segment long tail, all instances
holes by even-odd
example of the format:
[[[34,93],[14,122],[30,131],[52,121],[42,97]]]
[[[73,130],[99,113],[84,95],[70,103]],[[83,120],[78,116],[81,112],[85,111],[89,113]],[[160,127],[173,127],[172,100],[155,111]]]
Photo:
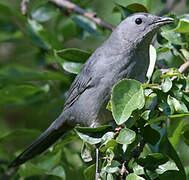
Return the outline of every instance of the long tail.
[[[14,160],[10,163],[9,167],[14,167],[22,164],[28,160],[43,152],[58,140],[61,136],[67,132],[70,128],[61,125],[58,129],[57,126],[61,124],[59,118],[43,133],[29,146]]]

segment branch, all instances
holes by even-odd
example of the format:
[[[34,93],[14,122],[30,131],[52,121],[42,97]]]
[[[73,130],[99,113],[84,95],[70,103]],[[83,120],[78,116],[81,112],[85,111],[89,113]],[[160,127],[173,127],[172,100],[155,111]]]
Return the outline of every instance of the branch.
[[[21,11],[23,15],[26,15],[27,13],[27,7],[30,0],[22,0],[21,3]]]
[[[189,61],[185,62],[184,64],[182,64],[178,70],[180,73],[183,73],[189,69]]]
[[[105,22],[99,18],[95,16],[97,15],[95,13],[91,13],[86,11],[75,4],[66,0],[48,0],[51,2],[55,4],[59,7],[73,10],[74,11],[77,13],[78,13],[86,17],[94,22],[100,26],[104,28],[108,29],[112,31],[114,30],[114,26]]]
[[[94,22],[99,25],[99,26],[107,29],[113,31],[115,27],[112,25],[104,21],[97,17],[96,18],[96,13],[92,13],[88,12],[85,10],[81,8],[75,4],[71,2],[70,2],[67,0],[49,0],[49,1],[62,9],[63,8],[70,10],[71,10],[86,17]],[[21,5],[21,10],[24,15],[28,14],[27,13],[27,6],[30,0],[22,0]]]

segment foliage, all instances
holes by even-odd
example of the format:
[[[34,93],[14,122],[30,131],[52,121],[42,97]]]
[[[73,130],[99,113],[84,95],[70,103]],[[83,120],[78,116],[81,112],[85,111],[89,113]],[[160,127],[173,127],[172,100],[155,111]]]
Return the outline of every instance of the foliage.
[[[67,134],[45,153],[20,166],[17,172],[12,173],[10,178],[14,180],[21,179],[82,179],[93,180],[95,175],[95,148],[98,147],[100,154],[100,175],[103,180],[121,179],[134,180],[147,179],[151,180],[174,179],[183,179],[189,178],[189,160],[187,155],[189,143],[189,76],[187,72],[182,74],[177,70],[180,65],[189,60],[189,14],[185,13],[180,16],[170,15],[175,18],[175,23],[161,29],[157,36],[157,40],[150,50],[151,64],[147,75],[148,79],[146,85],[134,80],[124,79],[114,86],[110,101],[107,106],[108,110],[112,112],[115,121],[112,126],[105,126],[91,129],[77,127]],[[67,91],[72,81],[92,52],[109,36],[110,32],[104,29],[85,17],[66,10],[62,12],[60,9],[45,0],[31,0],[28,9],[28,17],[21,15],[18,5],[19,1],[1,1],[0,0],[0,52],[1,56],[0,67],[0,120],[0,176],[10,173],[7,164],[40,134],[39,130],[44,130],[57,116],[61,112]],[[165,6],[165,1],[113,0],[95,0],[80,1],[72,0],[79,6],[91,12],[97,12],[99,17],[116,26],[124,18],[134,12],[142,11],[159,14]],[[156,61],[170,67],[164,72],[154,65]]]

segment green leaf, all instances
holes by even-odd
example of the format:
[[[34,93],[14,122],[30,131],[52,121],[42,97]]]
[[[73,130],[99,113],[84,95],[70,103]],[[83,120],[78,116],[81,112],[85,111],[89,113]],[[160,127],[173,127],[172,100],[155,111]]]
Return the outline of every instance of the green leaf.
[[[115,120],[118,125],[122,124],[126,121],[127,121],[133,111],[137,109],[141,109],[144,105],[145,100],[143,91],[142,84],[135,80],[125,79],[123,80],[122,80],[113,87],[111,99],[111,104],[113,116]]]
[[[86,180],[94,180],[95,178],[95,176],[96,164],[94,164],[88,167],[88,168],[84,170],[84,175]]]
[[[157,57],[156,48],[155,50],[154,46],[150,45],[150,50],[149,48],[150,54],[150,63],[148,68],[147,75],[146,75],[149,80],[150,80],[151,77],[154,70],[155,65]]]
[[[161,78],[162,72],[159,68],[158,70],[156,70],[153,74],[152,79],[152,83],[158,83],[159,82]]]
[[[136,3],[136,4],[140,4],[146,7],[147,7],[148,3],[146,0],[129,0],[131,1],[125,0],[114,0],[115,3],[120,5],[126,7],[129,5]]]
[[[162,85],[162,91],[166,93],[172,88],[172,82],[170,78],[168,77],[166,77],[164,83]]]
[[[184,180],[182,176],[183,175],[179,175],[181,174],[177,171],[175,170],[169,170],[165,172],[161,175],[159,177],[160,180],[168,180],[172,179],[173,180],[178,180],[176,179],[180,180],[183,179]]]
[[[26,17],[25,17],[20,13],[17,11],[1,3],[0,6],[1,17],[3,17],[7,19],[17,26],[23,31],[24,31],[24,27],[23,29],[21,28],[25,26],[26,21],[27,21]]]
[[[188,51],[185,49],[180,49],[180,50],[185,58],[186,59],[189,61],[189,51]]]
[[[167,101],[171,109],[171,113],[173,114],[175,110],[178,114],[179,113],[181,114],[188,113],[188,110],[186,106],[183,102],[177,100],[176,98],[172,97],[169,95]]]
[[[154,145],[159,141],[160,137],[160,133],[156,130],[153,128],[149,126],[144,126],[146,127],[141,127],[140,129],[142,137],[146,140],[145,141],[153,145]]]
[[[182,38],[181,34],[175,32],[169,31],[165,31],[161,32],[161,35],[171,43],[173,44],[180,45],[184,45],[185,44]]]
[[[89,132],[93,133],[97,133],[107,131],[111,129],[111,126],[107,125],[103,125],[105,126],[100,126],[95,128],[83,127],[75,127],[75,130],[78,131],[85,133],[89,133]]]
[[[179,22],[176,28],[172,30],[172,31],[180,33],[188,33],[189,31],[189,14],[186,14],[184,15],[179,18]]]
[[[162,154],[158,153],[152,153],[154,154],[149,154],[144,158],[139,158],[139,160],[137,161],[139,165],[140,165],[149,170],[153,170],[152,171],[156,169],[157,167],[158,169],[158,166],[163,164],[167,162],[168,160],[168,158]]]
[[[72,18],[73,21],[79,26],[86,31],[91,34],[93,34],[101,36],[101,35],[97,30],[97,28],[96,23],[95,23],[87,18],[83,16],[79,15],[73,15]]]
[[[167,120],[168,118],[172,119],[173,118],[179,118],[183,117],[181,118],[188,117],[189,117],[189,114],[175,114],[173,115],[168,115],[162,116],[155,118],[150,119],[150,121],[145,124],[146,125],[144,126],[149,125],[153,123],[158,122],[162,120]]]
[[[135,139],[136,137],[136,133],[133,131],[127,128],[123,128],[125,129],[122,129],[116,139],[116,140],[118,143],[127,145],[132,143]]]
[[[58,49],[62,48],[62,44],[55,38],[57,37],[53,35],[45,29],[44,28],[41,24],[34,20],[28,19],[27,29],[30,34],[32,41],[41,48],[45,50],[49,50],[53,48]]]
[[[169,161],[164,164],[158,166],[158,170],[157,168],[156,171],[158,174],[162,174],[167,171],[170,170],[179,170],[174,162],[170,161]]]
[[[84,162],[89,162],[93,160],[92,156],[91,152],[92,154],[91,149],[88,144],[87,145],[84,141],[81,152],[81,156]]]
[[[181,136],[182,134],[182,138],[187,145],[189,146],[189,124],[187,124],[183,127],[182,131]],[[189,115],[188,118],[189,120]]]
[[[114,178],[112,174],[108,173],[107,178],[107,180],[114,180]]]
[[[36,175],[42,175],[46,173],[47,171],[36,166],[31,163],[26,163],[22,165],[21,165],[18,171],[19,175],[24,178],[25,178]]]
[[[112,139],[113,139],[114,135],[114,132],[108,132],[106,133],[102,136],[101,143],[105,145],[106,143]]]
[[[59,165],[61,160],[61,156],[62,150],[59,150],[59,151],[55,153],[53,152],[48,152],[42,155],[43,156],[38,156],[33,160],[35,163],[38,168],[39,166],[39,169],[43,169],[47,171],[50,171],[58,165]]]
[[[101,142],[105,143],[104,142],[104,141],[107,137],[108,140],[109,136],[107,132],[107,134],[105,134],[111,127],[107,125],[103,126],[102,126],[95,128],[78,127],[75,128],[75,130],[78,135],[83,141],[88,143],[92,145],[97,144]]]
[[[148,120],[150,115],[151,110],[147,110],[145,111],[141,114],[141,118],[145,119],[143,120]]]
[[[140,4],[138,4],[142,2],[140,1],[139,3],[133,3],[127,6],[126,9],[130,10],[129,11],[137,13],[138,12],[143,12],[148,13],[148,11],[146,7],[144,5]]]
[[[117,141],[113,139],[109,140],[105,145],[106,146],[102,146],[100,149],[101,152],[105,152],[108,148],[113,149],[115,149],[113,148],[117,145]]]
[[[88,143],[92,145],[97,144],[101,142],[101,138],[99,138],[91,137],[91,136],[80,132],[76,130],[76,131],[78,135],[83,141]]]
[[[32,19],[37,20],[35,21],[43,22],[47,21],[56,16],[57,16],[59,11],[58,10],[56,7],[49,3],[45,4],[37,8],[32,10],[31,15]]]
[[[126,177],[126,180],[145,180],[145,179],[141,177],[136,175],[137,174],[131,173]]]
[[[78,137],[76,133],[72,130],[70,131],[63,135],[63,136],[60,142],[58,143],[54,146],[54,150],[57,151],[61,150],[64,146],[72,142],[77,139],[78,139]]]
[[[56,54],[62,58],[67,61],[78,62],[82,62],[82,63],[86,61],[91,55],[92,54],[87,51],[75,48],[67,48],[69,49],[65,49],[56,51]]]
[[[168,138],[170,142],[175,149],[176,150],[177,150],[180,140],[181,132],[183,128],[185,120],[186,119],[182,117],[180,118],[171,118],[168,130]]]
[[[46,170],[38,167],[39,166],[36,166],[30,163],[26,163],[24,164],[19,168],[18,172],[21,177],[25,178],[34,176],[39,175],[50,175],[62,178],[64,180],[66,179],[65,173],[64,169],[60,166],[58,166],[53,169],[49,171]]]
[[[179,170],[179,174],[183,177],[179,178],[180,179],[186,180],[186,176],[183,165],[182,166],[181,160],[180,160],[178,155],[172,146],[167,137],[166,132],[163,134],[163,138],[162,136],[158,149],[160,150],[158,150],[159,152],[164,154],[171,158],[176,164]]]
[[[64,168],[60,166],[57,166],[57,167],[52,170],[52,171],[47,173],[48,175],[52,175],[60,178],[63,180],[66,180],[66,174]]]
[[[110,166],[111,166],[113,160],[115,155],[113,151],[112,149],[111,151],[110,147],[108,150],[107,148],[106,155],[107,165]]]
[[[63,69],[67,71],[68,72],[75,74],[78,74],[80,71],[83,65],[82,63],[67,62],[66,62],[62,63],[62,65]]]
[[[111,165],[107,165],[104,167],[103,167],[101,171],[103,172],[112,173],[110,174],[115,173],[116,173],[120,171],[120,167],[119,169],[120,163],[118,161],[112,160]]]

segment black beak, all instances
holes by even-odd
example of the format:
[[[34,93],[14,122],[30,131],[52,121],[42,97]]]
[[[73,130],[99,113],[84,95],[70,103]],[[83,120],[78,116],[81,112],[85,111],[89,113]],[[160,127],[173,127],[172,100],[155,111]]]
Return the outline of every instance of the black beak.
[[[174,19],[169,17],[159,17],[159,18],[150,24],[150,25],[153,24],[156,26],[160,26],[168,24],[173,23]]]

